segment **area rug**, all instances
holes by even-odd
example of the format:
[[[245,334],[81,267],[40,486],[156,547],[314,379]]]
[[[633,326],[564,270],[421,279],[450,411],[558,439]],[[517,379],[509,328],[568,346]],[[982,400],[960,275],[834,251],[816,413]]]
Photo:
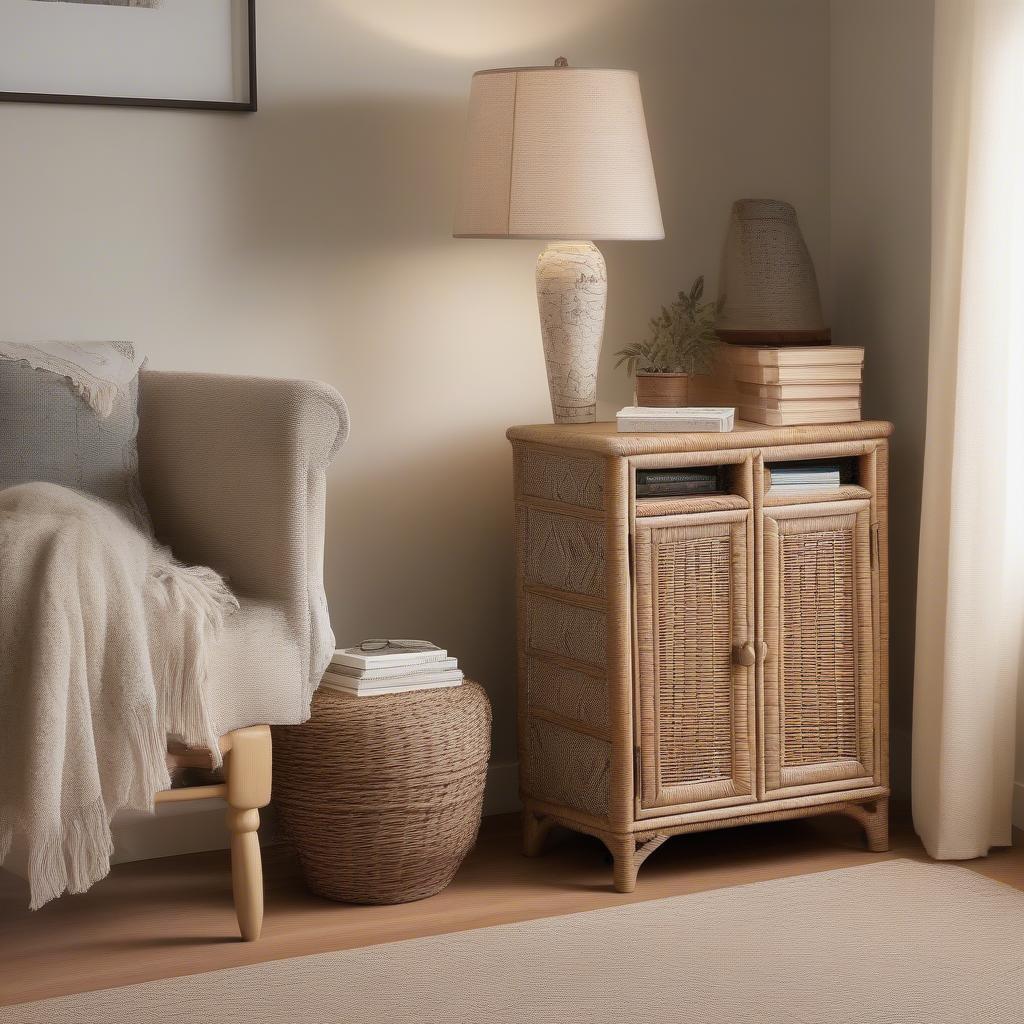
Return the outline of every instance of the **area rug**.
[[[0,1008],[1,1024],[152,1024],[274,1022],[325,1024],[551,1022],[701,1022],[707,1024],[1015,1024],[1024,1020],[1024,893],[959,867],[898,860],[516,924],[291,959]]]

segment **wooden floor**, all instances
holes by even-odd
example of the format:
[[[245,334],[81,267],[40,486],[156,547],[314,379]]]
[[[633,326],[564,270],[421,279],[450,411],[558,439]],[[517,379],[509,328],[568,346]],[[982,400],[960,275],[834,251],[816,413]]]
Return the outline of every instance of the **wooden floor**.
[[[586,837],[556,834],[546,855],[531,861],[519,855],[517,816],[486,818],[478,845],[449,889],[430,900],[389,907],[364,907],[331,903],[306,893],[293,858],[281,846],[265,850],[266,912],[263,938],[255,943],[240,943],[235,930],[226,853],[215,853],[122,865],[87,894],[63,898],[35,913],[28,912],[25,884],[0,870],[0,1005],[294,956],[557,915],[901,857],[926,858],[908,826],[896,827],[892,849],[888,854],[866,854],[860,829],[847,818],[786,822],[677,837],[656,852],[642,868],[636,893],[622,896],[610,890],[611,869],[602,845]],[[963,865],[1024,890],[1024,844]]]

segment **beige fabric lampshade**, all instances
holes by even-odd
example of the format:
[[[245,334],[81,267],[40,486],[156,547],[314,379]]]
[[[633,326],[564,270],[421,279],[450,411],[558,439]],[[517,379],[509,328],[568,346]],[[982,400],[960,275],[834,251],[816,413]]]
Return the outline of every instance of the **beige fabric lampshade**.
[[[633,71],[555,67],[480,70],[472,78],[462,182],[453,233],[457,237],[497,237],[571,240],[660,239],[664,234],[637,73]]]

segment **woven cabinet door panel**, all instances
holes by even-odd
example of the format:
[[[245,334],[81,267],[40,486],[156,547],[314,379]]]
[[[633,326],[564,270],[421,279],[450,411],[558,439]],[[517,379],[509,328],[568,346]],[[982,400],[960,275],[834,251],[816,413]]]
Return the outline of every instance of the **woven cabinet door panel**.
[[[879,697],[874,669],[872,558],[870,534],[870,500],[857,500],[765,509],[763,524],[764,622],[763,638],[767,646],[763,667],[764,761],[764,792],[773,797],[857,788],[878,783],[876,744]]]
[[[667,808],[684,810],[749,802],[756,799],[753,783],[754,719],[754,669],[737,663],[733,651],[753,642],[752,531],[750,511],[746,509],[651,518],[636,523],[635,595],[639,714],[639,814],[664,813]]]

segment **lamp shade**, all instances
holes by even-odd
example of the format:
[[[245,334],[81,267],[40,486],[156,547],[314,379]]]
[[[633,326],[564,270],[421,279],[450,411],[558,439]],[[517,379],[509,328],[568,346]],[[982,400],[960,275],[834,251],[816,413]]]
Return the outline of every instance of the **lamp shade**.
[[[664,233],[638,78],[634,71],[553,67],[482,70],[472,77],[463,173],[453,233],[456,237],[491,237],[572,240],[661,239]]]

